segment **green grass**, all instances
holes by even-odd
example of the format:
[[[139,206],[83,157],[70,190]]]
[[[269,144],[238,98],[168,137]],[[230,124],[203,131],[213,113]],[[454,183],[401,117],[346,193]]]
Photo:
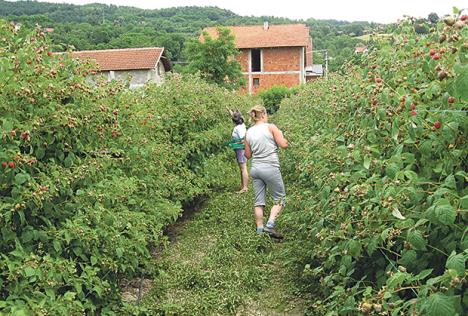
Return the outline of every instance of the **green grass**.
[[[265,236],[256,235],[252,211],[252,193],[240,195],[234,193],[237,185],[237,167],[232,164],[232,169],[225,172],[232,174],[226,178],[227,192],[214,193],[202,209],[191,218],[177,225],[173,239],[155,260],[157,275],[152,290],[143,298],[142,305],[154,314],[179,315],[302,315],[301,299],[295,296],[297,291],[291,278],[294,273],[284,266],[282,251],[288,241],[278,243]]]

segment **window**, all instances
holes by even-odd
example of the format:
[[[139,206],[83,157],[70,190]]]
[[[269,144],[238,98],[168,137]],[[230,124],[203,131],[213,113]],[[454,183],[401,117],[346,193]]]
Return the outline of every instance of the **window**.
[[[258,87],[260,84],[259,78],[253,78],[253,85],[254,87]]]
[[[261,66],[261,50],[259,49],[252,49],[251,52],[251,71],[254,72],[260,72],[262,67]]]

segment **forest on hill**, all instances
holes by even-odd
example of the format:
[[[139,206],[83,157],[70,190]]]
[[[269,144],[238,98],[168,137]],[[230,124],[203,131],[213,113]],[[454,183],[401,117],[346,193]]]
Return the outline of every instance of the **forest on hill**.
[[[311,18],[305,20],[295,20],[284,18],[265,16],[258,17],[237,15],[231,11],[215,7],[183,7],[152,10],[101,4],[77,5],[48,3],[32,1],[21,1],[11,2],[0,0],[0,18],[19,22],[31,27],[37,24],[49,28],[54,28],[50,35],[55,46],[54,50],[62,51],[71,46],[77,50],[161,46],[165,47],[172,61],[176,62],[185,60],[183,49],[187,41],[196,38],[204,27],[220,25],[236,25],[261,24],[265,21],[275,24],[296,23],[304,23],[309,26],[315,50],[328,49],[330,58],[330,70],[336,70],[347,60],[353,56],[355,46],[364,42],[360,36],[374,32],[385,32],[390,26],[367,22],[351,22],[332,20],[318,20]],[[320,63],[323,57],[317,54],[316,61]]]

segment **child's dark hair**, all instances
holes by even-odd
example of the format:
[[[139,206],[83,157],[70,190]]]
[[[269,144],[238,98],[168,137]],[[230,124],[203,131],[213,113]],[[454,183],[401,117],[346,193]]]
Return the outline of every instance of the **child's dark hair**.
[[[244,122],[244,120],[242,116],[239,112],[236,112],[232,114],[232,121],[237,125],[243,124]]]

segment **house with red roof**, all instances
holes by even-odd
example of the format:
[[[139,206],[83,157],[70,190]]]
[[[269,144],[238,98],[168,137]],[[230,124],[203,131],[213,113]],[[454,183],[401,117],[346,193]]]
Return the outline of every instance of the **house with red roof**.
[[[98,68],[96,70],[101,76],[105,76],[109,80],[129,80],[130,88],[135,88],[143,86],[148,82],[153,82],[160,85],[163,82],[165,73],[171,70],[171,64],[164,52],[164,48],[156,47],[150,47],[148,48],[135,48],[77,51],[71,53],[73,57],[85,60],[91,60],[95,62]]]
[[[309,34],[309,28],[304,24],[294,24],[272,25],[265,21],[264,25],[238,26],[232,26],[228,27],[235,38],[235,43],[240,52],[236,59],[240,62],[245,79],[247,83],[244,89],[250,94],[255,94],[274,85],[280,85],[292,87],[305,82],[307,74],[306,68],[312,66],[312,40]],[[210,27],[204,29],[213,39],[217,37],[217,27]]]

